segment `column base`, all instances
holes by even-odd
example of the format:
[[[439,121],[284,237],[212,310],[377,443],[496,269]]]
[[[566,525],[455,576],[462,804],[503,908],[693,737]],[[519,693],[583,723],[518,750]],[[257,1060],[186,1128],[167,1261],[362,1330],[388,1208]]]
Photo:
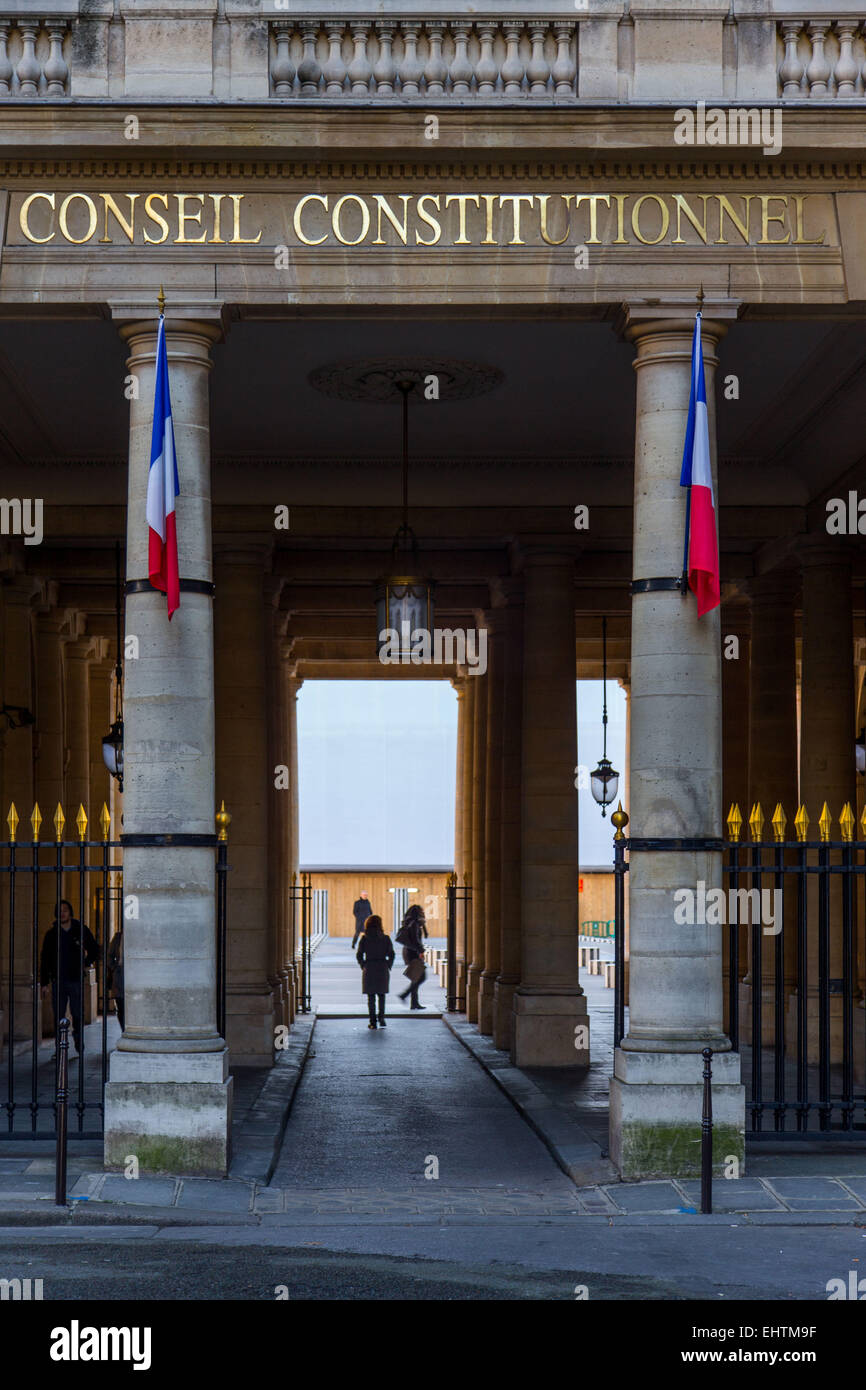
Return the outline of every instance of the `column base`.
[[[122,1169],[133,1155],[142,1171],[225,1177],[229,1169],[233,1081],[228,1074],[228,1049],[210,1053],[152,1053],[112,1052],[110,1059],[110,1078],[105,1087],[104,1162],[107,1168]]]
[[[467,1021],[477,1023],[479,1016],[479,1003],[480,981],[482,970],[481,965],[471,964],[467,969],[466,992],[466,1011]]]
[[[523,992],[518,986],[513,997],[513,1034],[510,1053],[513,1064],[520,1067],[587,1067],[590,1061],[589,1042],[589,1020],[586,997],[583,993],[547,993]]]
[[[495,982],[493,1008],[493,1044],[499,1049],[509,1052],[513,1041],[513,999],[519,980],[515,978],[510,980],[500,976]]]
[[[455,982],[455,988],[458,1001],[462,998],[465,1012],[466,1002],[466,966],[463,960],[456,961]]]
[[[478,1022],[479,1032],[484,1035],[491,1036],[493,1032],[494,996],[496,973],[485,971],[481,973],[478,1001]]]
[[[272,1065],[274,1061],[276,1030],[281,1021],[274,1006],[273,991],[229,989],[226,1000],[226,1041],[233,1065],[259,1067]]]
[[[683,1053],[638,1052],[617,1048],[614,1057],[614,1074],[610,1083],[610,1156],[623,1179],[700,1177],[700,1148],[703,1084],[703,1060],[699,1052]],[[713,1174],[722,1175],[731,1158],[736,1158],[740,1177],[745,1172],[745,1088],[740,1082],[740,1056],[730,1051],[713,1056]]]

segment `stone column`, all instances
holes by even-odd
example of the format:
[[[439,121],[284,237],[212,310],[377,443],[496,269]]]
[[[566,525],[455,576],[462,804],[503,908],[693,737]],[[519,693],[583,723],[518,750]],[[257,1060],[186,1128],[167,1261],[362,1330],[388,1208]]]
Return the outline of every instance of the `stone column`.
[[[148,541],[145,506],[150,459],[157,333],[155,321],[128,325],[122,332],[131,349],[127,367],[139,382],[138,398],[131,401],[128,497],[127,581],[139,581],[126,598],[126,634],[139,637],[139,658],[125,665],[124,895],[137,901],[138,917],[126,920],[124,930],[126,1029],[110,1059],[110,1074],[105,1093],[105,1161],[114,1168],[134,1153],[143,1169],[225,1175],[229,1160],[232,1086],[226,1044],[216,1031],[216,975],[213,594],[184,586],[179,609],[168,622],[165,596],[146,586]],[[180,492],[176,505],[180,579],[202,586],[211,583],[211,480],[208,395],[211,344],[219,337],[215,325],[169,319],[167,345]],[[153,841],[171,835],[170,847]]]
[[[832,820],[830,839],[841,840],[839,817],[844,803],[856,804],[855,730],[851,565],[846,543],[823,536],[802,543],[802,667],[800,753],[800,798],[810,819],[808,840],[820,839],[818,820],[826,800]],[[818,1059],[818,876],[811,875],[808,896],[808,973],[807,1016],[809,1060]],[[830,881],[830,978],[842,978],[842,881],[837,874]],[[842,992],[830,995],[831,1049],[834,1061],[842,1056]],[[862,1057],[863,1013],[858,1014],[855,1029],[855,1056]],[[795,995],[790,1001],[789,1030],[794,1026]]]
[[[763,839],[773,840],[772,818],[777,804],[781,803],[787,819],[786,838],[794,839],[794,819],[798,807],[795,611],[796,575],[780,570],[752,580],[751,640],[748,719],[750,735],[748,796],[742,804],[744,842],[750,838],[748,822],[752,807],[760,803],[764,817]],[[762,1037],[765,1044],[772,1044],[775,1034],[774,1017],[776,934],[764,931],[764,922],[740,929],[740,950],[747,950],[745,979],[741,988],[740,1037],[752,1041],[752,932],[761,932]],[[796,880],[792,877],[786,881],[785,929],[787,986],[792,989],[796,955]],[[773,878],[763,877],[762,887],[773,888]],[[751,887],[751,881],[743,878],[740,886]]]
[[[721,926],[676,924],[677,889],[721,888],[721,850],[631,851],[628,884],[630,910],[629,1031],[615,1055],[610,1118],[611,1154],[624,1177],[669,1176],[698,1172],[703,1048],[713,1047],[715,1152],[718,1164],[730,1153],[742,1159],[744,1147],[744,1091],[739,1081],[739,1055],[731,1053],[722,1022]],[[719,609],[698,620],[694,596],[665,589],[633,594],[631,652],[630,838],[722,839],[721,660]],[[632,319],[627,334],[637,345],[637,376],[633,564],[633,580],[677,578],[681,570],[685,499],[679,476],[690,389],[692,318],[641,322]],[[714,349],[724,325],[703,321],[703,341],[715,493]]]
[[[504,614],[501,608],[491,608],[486,615],[487,639],[487,708],[485,794],[485,934],[484,967],[479,982],[479,1032],[492,1036],[495,983],[501,967],[501,851],[503,727],[503,663],[502,659]]]
[[[722,808],[724,833],[727,837],[727,817],[732,804],[738,805],[746,823],[750,809],[749,762],[750,726],[750,615],[745,603],[724,604],[721,615],[722,671]],[[723,1020],[728,1021],[730,1004],[729,956],[729,924],[723,924]],[[739,932],[739,952],[734,984],[736,990],[748,971],[749,951],[749,935],[747,927]]]
[[[521,977],[513,997],[514,1027],[511,1056],[517,1066],[571,1066],[589,1064],[589,1016],[578,974],[578,816],[574,777],[577,754],[574,552],[561,543],[526,547],[524,554],[524,646],[521,839],[522,852]]]
[[[465,809],[463,797],[463,787],[466,750],[466,693],[468,677],[464,672],[451,681],[457,695],[458,713],[455,788],[455,837],[454,872],[458,882],[463,884],[465,872]],[[455,971],[459,978],[461,964],[465,961],[465,942],[462,938],[460,913],[458,907],[457,926],[455,945]]]
[[[274,1060],[275,1028],[280,1022],[275,1005],[270,970],[268,875],[268,807],[276,775],[268,754],[266,649],[268,638],[263,591],[266,550],[261,546],[218,548],[215,559],[215,606],[216,794],[231,813],[229,882],[226,1017],[226,1041],[233,1064],[244,1066],[269,1066]]]
[[[0,666],[0,688],[2,703],[33,714],[35,702],[32,678],[33,664],[33,602],[42,596],[42,584],[30,575],[18,575],[2,584],[3,660]],[[31,939],[32,927],[32,875],[22,873],[16,885],[16,906],[14,928],[14,964],[11,968],[14,1024],[9,1011],[10,948],[10,928],[7,892],[0,892],[0,940],[2,944],[3,1008],[2,1023],[5,1038],[14,1028],[14,1040],[23,1041],[31,1038],[34,970]],[[29,822],[35,799],[34,774],[34,729],[17,715],[14,729],[4,718],[2,832],[4,840],[9,834],[7,816],[13,802],[19,818],[16,837],[21,847],[29,845],[32,835]],[[37,1036],[41,1036],[41,997],[37,997]]]
[[[95,638],[82,637],[67,644],[65,651],[66,739],[68,756],[66,779],[67,816],[73,823],[78,813],[79,806],[83,806],[89,819],[93,816],[90,799],[89,665],[95,651]],[[74,839],[78,836],[76,831],[65,837]]]
[[[486,880],[484,857],[485,853],[485,817],[487,692],[487,675],[474,675],[472,679],[476,684],[473,706],[472,808],[472,869],[471,956],[467,942],[468,963],[467,968],[466,1013],[468,1022],[478,1022],[480,979],[484,967]],[[476,620],[483,622],[483,615]]]
[[[111,779],[105,764],[102,751],[102,739],[108,732],[114,717],[112,701],[112,676],[115,662],[112,656],[107,655],[108,644],[104,639],[100,639],[97,656],[89,665],[89,780],[90,794],[88,839],[102,839],[102,831],[100,820],[103,805],[109,806]]]
[[[281,583],[271,581],[265,601],[265,614],[267,645],[267,698],[269,790],[268,795],[268,893],[270,928],[269,971],[280,1021],[285,1027],[291,1023],[290,978],[286,965],[288,928],[287,920],[289,868],[290,787],[276,769],[288,766],[288,741],[286,737],[286,703],[280,650],[287,617],[277,608]]]
[[[44,846],[53,844],[56,836],[54,819],[59,803],[68,822],[70,818],[65,795],[66,769],[64,646],[78,634],[78,616],[71,610],[59,610],[53,606],[40,612],[36,626],[36,658],[35,795],[42,817],[40,839]],[[58,896],[73,898],[77,895],[63,883],[59,895],[56,875],[45,873],[38,876],[38,903],[40,950],[42,940],[53,922]],[[49,999],[43,1011],[46,1034],[55,1030]],[[63,839],[76,838],[74,825],[64,825]],[[46,847],[41,862],[48,862]]]
[[[299,835],[299,810],[297,698],[304,681],[296,675],[297,663],[289,659],[286,663],[286,672],[290,792],[289,882],[300,883]],[[291,919],[291,967],[296,1011],[300,1003],[299,996],[301,981],[299,954],[301,947],[300,920],[300,904],[296,904]]]
[[[458,997],[464,999],[464,1009],[468,1009],[468,967],[472,958],[472,919],[475,884],[473,873],[474,782],[475,722],[476,693],[479,677],[467,675],[464,691],[462,738],[464,748],[462,764],[462,785],[458,792],[462,801],[463,837],[462,881],[470,887],[470,900],[463,908],[458,918],[459,927],[458,938],[459,947],[456,988]]]
[[[502,642],[503,691],[502,742],[500,923],[500,969],[494,987],[493,1040],[497,1049],[510,1050],[513,1039],[513,997],[520,980],[521,950],[521,805],[523,670],[523,586],[518,577],[498,581],[498,591],[504,623]]]

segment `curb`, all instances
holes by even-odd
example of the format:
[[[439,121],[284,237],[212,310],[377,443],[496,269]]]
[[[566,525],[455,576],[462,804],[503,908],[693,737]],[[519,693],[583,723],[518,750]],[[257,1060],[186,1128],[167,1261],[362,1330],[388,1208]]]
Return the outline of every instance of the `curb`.
[[[281,1053],[268,1075],[235,1140],[228,1178],[268,1183],[276,1167],[293,1101],[308,1057],[317,1017],[315,1011],[308,1015],[297,1016],[288,1035],[287,1046]]]
[[[476,1026],[443,1013],[443,1022],[497,1085],[545,1145],[562,1171],[579,1187],[620,1181],[619,1174],[612,1162],[603,1156],[601,1148],[585,1129],[547,1097],[525,1072],[509,1063],[505,1055],[478,1031]]]

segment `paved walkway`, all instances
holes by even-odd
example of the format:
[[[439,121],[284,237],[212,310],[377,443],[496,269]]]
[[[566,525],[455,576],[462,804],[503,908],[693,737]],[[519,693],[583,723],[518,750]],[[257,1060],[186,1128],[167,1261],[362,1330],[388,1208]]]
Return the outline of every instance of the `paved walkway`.
[[[351,937],[328,937],[319,946],[312,958],[311,981],[311,997],[319,1018],[354,1016],[367,1017],[367,998],[361,994],[361,972],[351,946]],[[392,972],[386,1010],[401,1015],[408,1011],[396,996],[409,984],[403,975],[402,948],[395,944],[396,958]],[[446,1004],[446,994],[440,985],[437,975],[428,967],[427,979],[421,988],[419,997],[427,1012],[441,1014]],[[430,938],[428,946],[445,949],[445,938]]]

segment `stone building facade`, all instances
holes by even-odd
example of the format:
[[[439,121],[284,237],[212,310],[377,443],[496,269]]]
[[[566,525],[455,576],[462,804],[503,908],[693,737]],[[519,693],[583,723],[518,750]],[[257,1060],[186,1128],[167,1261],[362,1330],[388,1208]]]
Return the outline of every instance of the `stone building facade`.
[[[630,692],[628,810],[634,835],[716,839],[730,801],[842,806],[857,799],[852,743],[862,721],[864,551],[856,523],[848,535],[827,533],[827,500],[854,494],[861,481],[866,228],[864,17],[823,0],[810,8],[780,3],[506,0],[475,16],[438,0],[374,9],[343,0],[285,6],[277,0],[54,0],[49,16],[24,0],[0,0],[0,376],[4,496],[44,500],[42,544],[2,537],[3,704],[35,711],[37,724],[0,731],[2,804],[84,804],[93,823],[108,792],[98,740],[110,717],[115,539],[125,538],[126,623],[139,654],[124,664],[126,785],[123,798],[124,888],[142,903],[127,932],[127,1028],[112,1058],[106,1100],[106,1161],[136,1152],[144,1167],[225,1173],[231,1103],[230,1062],[270,1063],[278,1025],[291,1024],[298,994],[289,883],[298,866],[296,695],[302,680],[379,677],[373,592],[399,521],[400,417],[386,386],[408,371],[440,393],[411,403],[411,514],[442,627],[488,631],[487,671],[442,665],[460,695],[455,871],[473,890],[460,967],[469,1017],[521,1066],[581,1066],[592,1048],[578,962],[575,676],[600,674],[602,615],[609,621],[609,670]],[[722,932],[672,933],[669,891],[680,883],[721,881],[717,852],[685,849],[631,865],[629,1031],[617,1053],[611,1089],[611,1151],[626,1175],[665,1172],[699,1100],[702,1047],[715,1048],[715,1115],[729,1153],[743,1152],[744,1098],[739,1059],[724,1036]],[[702,620],[674,589],[645,592],[632,582],[680,573],[683,515],[679,468],[689,391],[692,318],[701,293],[724,603]],[[181,491],[177,505],[183,603],[171,623],[147,584],[145,516],[159,288],[163,286]],[[232,812],[227,1037],[215,1030],[212,836],[219,797]],[[429,678],[430,668],[399,666],[394,679]]]

